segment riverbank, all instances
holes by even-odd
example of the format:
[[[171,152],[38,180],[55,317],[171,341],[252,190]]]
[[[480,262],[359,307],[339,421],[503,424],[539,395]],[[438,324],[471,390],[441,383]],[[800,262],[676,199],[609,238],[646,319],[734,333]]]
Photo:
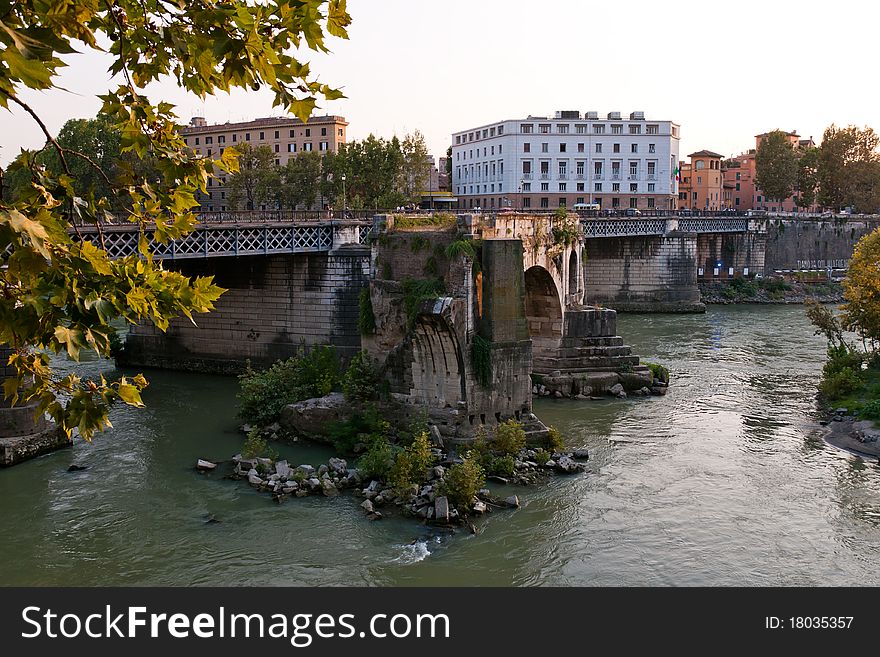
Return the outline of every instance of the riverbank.
[[[823,304],[843,303],[843,286],[838,282],[805,283],[774,278],[750,280],[739,278],[728,281],[713,281],[699,284],[701,295],[701,300],[704,304],[723,305],[747,303],[773,305],[802,304],[811,299]]]
[[[880,463],[880,431],[871,420],[859,420],[854,417],[835,413],[827,423],[827,433],[825,437],[826,442],[836,447],[865,456],[876,457]]]

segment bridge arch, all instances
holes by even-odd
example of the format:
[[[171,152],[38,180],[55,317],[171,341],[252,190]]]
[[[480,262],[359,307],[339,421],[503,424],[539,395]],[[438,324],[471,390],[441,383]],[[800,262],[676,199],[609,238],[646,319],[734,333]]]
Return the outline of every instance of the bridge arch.
[[[412,335],[412,350],[413,358],[411,366],[412,380],[411,397],[417,402],[440,408],[453,407],[459,402],[466,399],[465,373],[460,346],[455,334],[444,317],[436,315],[421,315],[417,320]]]
[[[525,312],[530,333],[536,351],[545,348],[556,348],[562,336],[563,320],[563,308],[558,287],[551,273],[544,266],[536,265],[525,270]]]

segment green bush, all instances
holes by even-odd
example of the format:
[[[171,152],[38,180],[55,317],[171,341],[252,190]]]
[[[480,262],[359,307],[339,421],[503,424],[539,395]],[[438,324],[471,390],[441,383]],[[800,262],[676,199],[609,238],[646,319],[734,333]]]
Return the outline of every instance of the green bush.
[[[277,460],[278,455],[274,450],[269,447],[267,441],[263,438],[259,429],[255,428],[248,433],[240,454],[246,459],[251,459],[261,457],[269,458],[274,461]]]
[[[374,405],[368,404],[363,412],[356,413],[347,421],[333,423],[328,426],[327,432],[332,441],[335,448],[338,452],[349,454],[354,452],[354,447],[359,443],[371,444],[375,438],[387,438],[390,432],[390,424],[382,418],[379,411]]]
[[[359,296],[359,308],[358,327],[361,334],[366,335],[371,335],[375,333],[376,325],[374,312],[371,299],[370,288],[367,286],[362,289]]]
[[[326,395],[339,385],[339,365],[335,350],[332,346],[315,346],[306,354],[304,348],[300,348],[299,354],[289,359],[277,362],[265,370],[255,371],[248,365],[246,370],[239,378],[240,390],[237,396],[240,402],[239,415],[245,422],[262,426],[276,422],[283,407],[288,404],[305,399]]]
[[[445,293],[445,285],[442,279],[435,278],[422,280],[407,278],[402,283],[404,298],[404,309],[408,322],[410,328],[414,325],[423,302],[435,299]]]
[[[441,494],[445,495],[453,506],[461,510],[466,511],[472,509],[473,499],[476,494],[483,486],[485,482],[485,473],[474,455],[468,454],[463,460],[463,462],[452,465],[447,472],[446,477],[440,488]]]
[[[491,446],[497,452],[502,455],[516,455],[526,446],[526,436],[521,423],[510,419],[500,424],[496,427],[494,438]]]
[[[541,466],[545,465],[551,458],[551,454],[547,451],[542,448],[538,448],[540,449],[535,450],[535,461]]]
[[[504,456],[491,457],[487,459],[487,463],[483,466],[485,471],[490,474],[498,476],[508,477],[513,475],[515,471],[515,460],[513,456],[509,454],[502,455]]]
[[[358,459],[357,464],[358,469],[367,477],[383,480],[387,479],[391,471],[395,456],[394,449],[385,437],[377,436],[372,440],[366,453]]]
[[[742,277],[731,279],[721,292],[721,296],[728,299],[745,298],[751,298],[757,295],[758,287],[754,282]]]
[[[563,450],[565,446],[561,432],[552,425],[548,427],[548,446],[552,452],[559,452]]]
[[[362,349],[352,360],[342,379],[342,389],[347,401],[360,403],[377,399],[379,388],[379,378],[372,360],[366,351]]]
[[[484,387],[488,387],[491,383],[492,377],[491,354],[490,342],[478,334],[473,335],[471,347],[471,353],[472,365],[477,382]]]
[[[473,240],[461,238],[459,238],[450,243],[445,250],[446,255],[450,260],[460,256],[469,257],[467,258],[475,259],[477,255]]]
[[[860,375],[856,370],[849,368],[846,368],[824,375],[819,387],[821,394],[830,400],[839,399],[858,389],[862,384],[862,379]]]
[[[419,484],[424,480],[426,469],[432,465],[434,460],[427,432],[422,432],[416,436],[411,444],[398,453],[390,472],[388,482],[398,493],[402,493],[414,484]]]
[[[873,399],[866,403],[860,412],[861,417],[876,421],[880,420],[880,399]]]

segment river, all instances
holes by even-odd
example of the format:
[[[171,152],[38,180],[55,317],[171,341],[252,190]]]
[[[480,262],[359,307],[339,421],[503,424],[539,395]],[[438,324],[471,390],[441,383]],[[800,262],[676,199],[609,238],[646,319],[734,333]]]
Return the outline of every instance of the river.
[[[824,357],[824,339],[814,336],[800,306],[713,306],[705,315],[621,315],[618,329],[637,353],[669,366],[673,379],[668,396],[604,401],[536,400],[536,414],[561,429],[569,444],[591,449],[588,474],[553,479],[535,488],[496,489],[518,493],[523,508],[495,513],[479,523],[480,533],[436,534],[405,518],[367,522],[353,497],[293,499],[279,506],[242,483],[197,474],[192,467],[198,457],[227,458],[242,445],[234,416],[236,381],[232,378],[152,371],[144,410],[122,408],[113,413],[113,429],[95,439],[0,472],[0,580],[5,585],[735,585],[880,585],[880,467],[824,444],[816,418],[815,385]],[[296,463],[326,461],[332,452],[318,446],[280,446],[279,453]],[[91,372],[113,372],[112,362],[92,361],[82,367]],[[87,467],[85,471],[67,472],[73,463]]]

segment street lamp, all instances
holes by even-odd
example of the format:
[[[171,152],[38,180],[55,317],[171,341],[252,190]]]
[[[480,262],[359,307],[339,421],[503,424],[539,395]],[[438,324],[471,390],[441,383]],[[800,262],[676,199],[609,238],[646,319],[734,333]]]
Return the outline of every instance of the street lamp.
[[[342,173],[341,178],[343,190],[343,218],[345,218],[346,208],[346,193],[345,189],[346,175]]]
[[[524,180],[521,180],[519,186],[518,190],[519,196],[520,211],[524,210],[523,209],[523,197],[522,195],[525,182]]]

